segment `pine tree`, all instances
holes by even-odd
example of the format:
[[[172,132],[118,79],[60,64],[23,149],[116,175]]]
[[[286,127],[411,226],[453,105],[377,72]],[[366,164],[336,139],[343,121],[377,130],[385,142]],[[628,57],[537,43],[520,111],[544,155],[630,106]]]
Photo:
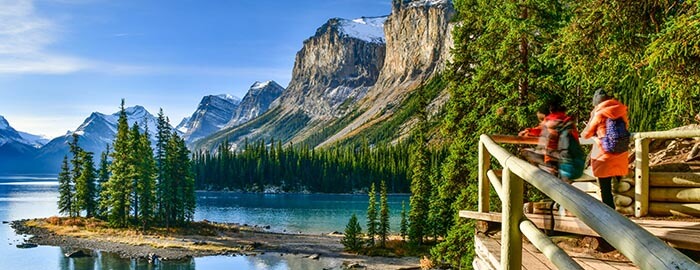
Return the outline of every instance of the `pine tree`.
[[[75,179],[75,185],[76,193],[75,195],[76,207],[78,211],[85,210],[87,217],[93,217],[97,208],[96,199],[96,194],[95,181],[97,174],[94,167],[93,154],[92,152],[81,151],[80,154],[81,165],[82,165],[80,176]]]
[[[408,225],[407,214],[406,210],[405,203],[403,200],[402,203],[401,219],[400,228],[400,234],[402,238],[403,241],[405,241],[408,233]]]
[[[107,196],[106,189],[106,183],[109,179],[109,163],[108,159],[110,152],[110,146],[108,143],[105,150],[101,155],[98,171],[98,178],[97,183],[96,194],[98,194],[98,198],[96,202],[97,207],[96,216],[102,218],[106,218],[107,208],[105,196]]]
[[[359,251],[362,247],[362,243],[361,239],[362,233],[362,229],[355,214],[353,214],[350,219],[346,227],[343,239],[341,241],[347,251],[351,251],[355,252]]]
[[[429,207],[430,194],[429,173],[428,169],[429,159],[426,148],[425,127],[425,111],[421,109],[419,115],[419,119],[414,136],[415,141],[411,151],[410,162],[412,170],[411,195],[410,200],[409,225],[409,240],[419,245],[423,243],[423,239],[429,228],[427,223]]]
[[[375,242],[375,237],[377,234],[377,228],[378,224],[377,219],[376,195],[376,191],[374,183],[372,183],[370,189],[368,196],[369,196],[369,203],[367,213],[367,236],[369,237],[369,241],[370,246],[374,246]]]
[[[72,183],[77,184],[76,182],[81,176],[83,166],[82,155],[83,149],[78,145],[79,139],[79,135],[73,132],[72,137],[72,141],[68,143],[70,152],[72,156],[71,161],[70,160],[72,166],[71,179]],[[70,216],[80,216],[80,210],[81,204],[78,200],[78,196],[75,196],[76,189],[76,185],[73,185],[71,188],[73,202],[71,204],[71,210]]]
[[[59,187],[59,192],[58,209],[61,214],[72,216],[73,191],[71,185],[71,174],[68,162],[68,157],[65,155],[62,164],[61,170],[58,177]]]
[[[387,188],[384,179],[381,183],[380,194],[380,217],[378,229],[378,233],[380,240],[380,247],[386,247],[386,243],[388,236],[390,228],[389,217],[389,211],[387,193]]]
[[[161,108],[158,114],[158,118],[156,136],[156,156],[155,158],[157,175],[156,184],[156,199],[157,211],[156,215],[158,220],[166,225],[166,227],[169,227],[170,223],[169,215],[166,208],[172,194],[169,189],[170,185],[170,179],[165,170],[166,166],[165,162],[166,158],[166,150],[172,134],[168,118],[164,114],[162,108]]]
[[[143,230],[145,231],[153,221],[155,212],[155,192],[156,164],[150,142],[150,137],[147,126],[146,127],[144,132],[138,139],[139,144],[136,151],[138,154],[138,183],[136,187],[139,204],[139,210],[138,214],[140,218]]]
[[[131,201],[130,205],[133,210],[133,216],[136,221],[140,220],[140,215],[141,211],[140,206],[139,185],[140,187],[143,180],[144,182],[142,168],[143,152],[141,148],[141,138],[140,127],[137,122],[134,122],[129,133],[128,141],[129,149],[131,150],[128,159],[128,163],[130,175],[129,188]]]
[[[124,100],[122,99],[117,128],[117,132],[114,144],[114,150],[111,155],[113,160],[110,166],[111,176],[106,185],[106,195],[108,210],[109,211],[108,218],[109,223],[118,227],[124,227],[128,225],[128,217],[130,209],[131,179],[133,175],[132,171],[131,160],[132,156],[129,141],[129,128],[126,114],[124,106]]]

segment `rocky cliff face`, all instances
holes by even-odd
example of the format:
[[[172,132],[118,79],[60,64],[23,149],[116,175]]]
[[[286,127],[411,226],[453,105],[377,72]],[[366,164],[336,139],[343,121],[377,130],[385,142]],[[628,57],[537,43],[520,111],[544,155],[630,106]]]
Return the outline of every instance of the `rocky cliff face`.
[[[328,121],[341,117],[363,97],[371,86],[375,84],[384,60],[385,50],[383,28],[386,17],[365,17],[352,20],[333,18],[318,29],[315,35],[306,40],[301,50],[297,53],[291,81],[287,88],[277,100],[271,104],[268,112],[248,122],[227,128],[194,145],[194,148],[205,148],[212,149],[225,139],[231,140],[232,145],[239,144],[245,138],[253,141],[271,138],[288,141],[314,133]]]
[[[178,125],[178,130],[187,130],[183,136],[186,142],[190,143],[203,138],[221,129],[230,121],[240,102],[240,99],[227,95],[211,95],[203,97],[197,109],[183,126]]]
[[[375,84],[384,61],[385,49],[383,31],[383,27],[386,17],[378,17],[349,20],[337,18],[331,19],[317,30],[316,34],[305,41],[302,49],[297,53],[291,81],[286,92],[283,96],[280,104],[290,109],[297,106],[312,118],[326,118],[341,115],[342,111],[338,110],[341,104],[349,99],[356,100],[363,97],[369,87]]]
[[[269,109],[272,102],[279,98],[285,89],[275,82],[273,81],[267,81],[265,82],[255,82],[250,88],[238,106],[229,122],[225,125],[228,127],[232,127],[240,125],[253,119],[264,113]]]
[[[450,49],[453,43],[450,21],[455,13],[454,8],[450,0],[420,0],[414,1],[394,0],[392,13],[385,22],[386,54],[383,66],[374,86],[369,89],[364,99],[360,101],[360,106],[364,112],[351,123],[336,134],[330,137],[323,145],[338,141],[352,132],[356,133],[369,126],[371,120],[388,118],[392,112],[391,108],[395,108],[407,95],[438,72],[443,70],[450,57]]]

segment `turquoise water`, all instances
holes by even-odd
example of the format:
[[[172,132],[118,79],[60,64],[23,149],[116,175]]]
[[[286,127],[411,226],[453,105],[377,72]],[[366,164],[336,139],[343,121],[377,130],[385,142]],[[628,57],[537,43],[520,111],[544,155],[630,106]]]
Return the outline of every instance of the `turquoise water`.
[[[367,206],[367,195],[304,194],[252,194],[213,192],[198,192],[195,219],[263,226],[270,226],[270,230],[293,233],[327,233],[335,231],[342,232],[350,216],[354,213],[358,215],[364,228],[364,218]],[[97,256],[92,258],[70,259],[63,256],[65,252],[59,247],[42,246],[30,249],[19,249],[14,246],[23,242],[28,236],[16,235],[8,224],[0,224],[0,269],[187,269],[320,269],[337,267],[340,262],[323,258],[318,261],[297,257],[268,254],[257,256],[216,256],[197,258],[184,262],[165,262],[158,265],[151,265],[143,261],[122,259],[110,253],[97,252]],[[57,215],[57,184],[55,176],[0,176],[0,221],[9,221],[28,218],[36,218]],[[408,195],[390,195],[389,199],[392,231],[396,231],[400,220],[401,201],[408,203]]]

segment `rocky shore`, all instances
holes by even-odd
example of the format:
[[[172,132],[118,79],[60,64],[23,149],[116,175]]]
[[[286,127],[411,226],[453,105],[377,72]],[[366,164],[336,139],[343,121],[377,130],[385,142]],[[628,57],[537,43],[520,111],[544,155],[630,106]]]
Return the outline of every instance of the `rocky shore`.
[[[282,256],[289,255],[305,257],[311,260],[321,258],[337,260],[348,266],[360,266],[366,269],[419,269],[419,259],[414,257],[393,258],[361,256],[344,252],[340,239],[343,235],[333,234],[290,234],[269,232],[260,227],[243,226],[236,224],[213,223],[205,221],[193,223],[185,229],[154,229],[144,233],[134,229],[110,229],[101,221],[83,219],[75,220],[53,217],[51,218],[13,221],[11,225],[17,233],[31,235],[27,243],[33,244],[66,247],[76,250],[98,250],[117,254],[124,258],[134,258],[150,260],[183,260],[195,257],[225,255],[229,256],[246,255],[255,255],[265,253],[278,253]]]

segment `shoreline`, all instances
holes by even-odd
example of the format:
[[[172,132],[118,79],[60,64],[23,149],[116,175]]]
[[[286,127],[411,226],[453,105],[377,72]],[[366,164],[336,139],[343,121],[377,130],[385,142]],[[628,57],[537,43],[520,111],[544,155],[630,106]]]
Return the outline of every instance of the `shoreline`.
[[[372,257],[344,252],[340,240],[343,235],[331,234],[294,234],[264,231],[259,227],[241,226],[237,224],[216,223],[204,221],[194,222],[186,229],[172,229],[168,230],[161,228],[143,233],[134,229],[114,229],[106,228],[103,222],[94,220],[61,218],[49,218],[12,221],[11,225],[17,234],[27,234],[33,236],[26,242],[31,244],[65,247],[78,250],[95,250],[117,254],[123,258],[152,260],[156,258],[160,260],[185,260],[195,257],[218,256],[244,256],[271,253],[278,253],[282,256],[294,255],[311,259],[323,258],[337,260],[345,264],[357,264],[365,266],[369,269],[420,269],[419,257]]]

